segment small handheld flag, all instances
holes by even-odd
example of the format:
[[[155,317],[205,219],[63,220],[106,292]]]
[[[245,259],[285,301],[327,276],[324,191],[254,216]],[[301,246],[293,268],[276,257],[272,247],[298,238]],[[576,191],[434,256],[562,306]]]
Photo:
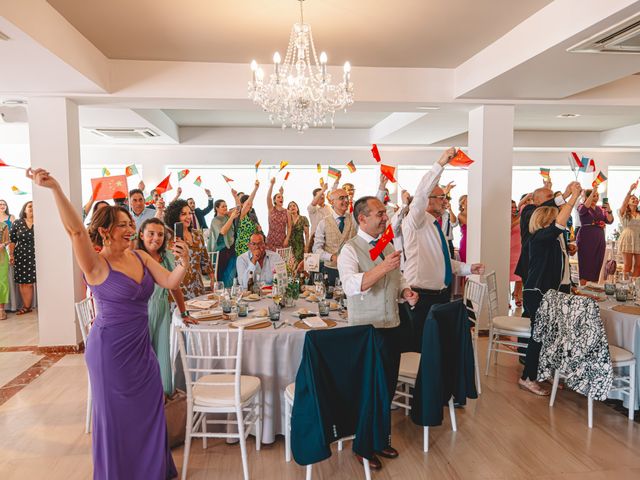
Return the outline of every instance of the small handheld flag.
[[[341,172],[340,170],[330,166],[328,170],[328,176],[333,179],[336,180],[340,178],[341,176]]]
[[[453,158],[449,163],[450,166],[459,167],[466,167],[470,166],[473,162],[461,149],[458,149],[456,154]]]
[[[394,237],[394,233],[390,223],[373,248],[369,250],[371,260],[374,261],[378,258],[383,251],[386,246],[392,241]]]
[[[350,173],[354,173],[356,171],[356,167],[353,161],[349,161],[346,165],[350,172]]]
[[[18,187],[14,186],[12,186],[11,189],[13,193],[13,194],[18,195],[26,195],[27,193],[28,192],[21,191]]]
[[[16,166],[7,164],[1,159],[0,160],[0,167],[11,167],[20,169],[25,170],[27,170],[27,168],[23,167]]]
[[[137,168],[135,164],[133,164],[128,166],[125,169],[125,176],[128,177],[139,174]]]
[[[323,177],[321,177],[320,176],[319,181],[321,188],[324,184],[325,183]]]
[[[594,160],[586,157],[582,157],[581,161],[583,166],[578,169],[580,172],[589,173],[593,173],[596,171],[595,164]]]
[[[281,161],[280,163],[280,167],[279,172],[280,172],[285,168],[286,168],[289,163],[288,161]]]
[[[550,169],[548,168],[540,168],[540,174],[546,182],[550,180]]]
[[[178,172],[178,180],[179,182],[183,179],[189,174],[190,170],[188,169],[184,169]]]
[[[226,183],[229,183],[234,181],[234,180],[224,175],[222,175],[224,180],[225,180]]]
[[[288,172],[286,172],[284,179],[284,181],[287,181],[290,175],[290,174],[289,170]]]
[[[158,184],[155,189],[156,190],[158,194],[162,194],[172,189],[172,187],[170,183],[170,178],[171,174],[168,175]]]
[[[317,169],[317,173],[321,174],[322,172],[322,168],[320,163],[317,163],[316,167]]]
[[[576,169],[579,169],[583,167],[583,165],[581,161],[576,152],[571,152],[569,157],[569,161],[570,165],[572,171],[576,172]]]
[[[373,156],[376,161],[379,162],[381,161],[381,157],[377,146],[376,144],[373,144],[371,150]]]
[[[102,170],[102,175],[103,177],[108,176],[110,176],[110,171],[106,168],[103,167]]]
[[[395,171],[395,167],[389,165],[381,164],[380,169],[382,175],[383,175],[392,182],[395,184],[396,180],[394,177]]]
[[[607,177],[600,171],[597,176],[592,183],[592,187],[596,187],[602,183],[607,180]]]
[[[198,187],[200,187],[202,182],[201,176],[199,176],[194,180],[194,184]]]
[[[116,175],[118,176],[100,177],[91,179],[92,189],[92,194],[94,201],[126,198],[128,193],[127,178],[125,175]]]
[[[256,175],[257,173],[262,161],[262,159],[258,160],[255,164],[255,169]]]

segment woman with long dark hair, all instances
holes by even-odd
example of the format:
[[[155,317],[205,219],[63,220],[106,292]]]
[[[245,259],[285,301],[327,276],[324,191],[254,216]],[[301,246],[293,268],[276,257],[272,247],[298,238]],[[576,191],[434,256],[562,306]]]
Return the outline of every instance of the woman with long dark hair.
[[[236,220],[235,237],[235,252],[237,257],[249,250],[248,249],[249,240],[252,234],[257,231],[261,231],[261,227],[254,209],[253,204],[260,183],[257,179],[251,195],[241,195],[238,199],[237,204],[241,207],[239,219]]]
[[[15,315],[22,315],[32,311],[32,307],[34,288],[36,281],[36,264],[34,238],[34,224],[33,205],[30,200],[23,205],[18,219],[13,224],[10,231],[9,260],[14,267],[14,281],[18,285],[21,298],[22,298],[22,307]]]
[[[289,239],[289,245],[292,249],[292,254],[296,261],[296,265],[304,259],[305,247],[309,241],[309,221],[305,216],[301,216],[299,208],[296,202],[290,201],[287,208],[291,221],[291,233]]]
[[[272,193],[275,182],[275,176],[270,180],[270,186],[267,195],[268,223],[269,227],[268,234],[266,239],[267,249],[274,251],[288,246],[289,237],[291,233],[291,218],[287,210],[283,207],[284,200],[283,195],[284,191],[282,186],[277,193],[272,196]]]

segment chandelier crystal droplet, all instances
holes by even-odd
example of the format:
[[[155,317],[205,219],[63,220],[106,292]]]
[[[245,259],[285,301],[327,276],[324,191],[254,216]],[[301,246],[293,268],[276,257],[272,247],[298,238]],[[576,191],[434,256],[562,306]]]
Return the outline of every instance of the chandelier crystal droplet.
[[[342,82],[336,85],[331,83],[331,76],[327,71],[328,56],[323,52],[317,56],[310,25],[304,23],[302,8],[303,0],[299,0],[301,10],[300,22],[293,25],[284,62],[277,51],[273,57],[274,71],[265,80],[265,74],[254,59],[251,63],[252,78],[248,85],[249,98],[267,112],[272,123],[279,122],[284,130],[289,126],[301,133],[311,126],[318,127],[325,126],[328,118],[333,129],[335,111],[344,110],[353,103],[353,85],[350,80],[351,65],[348,61],[344,63]]]

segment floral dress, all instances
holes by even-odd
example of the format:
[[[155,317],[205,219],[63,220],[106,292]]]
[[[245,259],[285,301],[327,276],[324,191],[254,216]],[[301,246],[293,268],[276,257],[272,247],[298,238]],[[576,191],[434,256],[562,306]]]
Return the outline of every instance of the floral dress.
[[[289,245],[292,249],[292,254],[296,261],[297,264],[304,259],[304,231],[305,227],[309,228],[309,223],[308,219],[304,216],[299,216],[299,217],[295,224],[293,224],[289,242]]]
[[[238,225],[236,230],[237,236],[236,235],[235,246],[236,256],[239,256],[244,253],[248,251],[248,244],[251,236],[256,230],[257,225],[251,220],[249,215],[247,215],[241,219]]]
[[[182,291],[186,300],[192,299],[205,293],[205,289],[203,281],[203,274],[212,270],[211,264],[202,233],[200,230],[194,229],[191,230],[192,242],[189,246],[189,263],[186,267],[186,273],[183,279],[181,286]]]
[[[279,210],[274,207],[269,214],[269,229],[266,241],[267,249],[274,251],[284,247],[284,242],[286,238],[286,231],[288,223],[288,211],[285,209]]]

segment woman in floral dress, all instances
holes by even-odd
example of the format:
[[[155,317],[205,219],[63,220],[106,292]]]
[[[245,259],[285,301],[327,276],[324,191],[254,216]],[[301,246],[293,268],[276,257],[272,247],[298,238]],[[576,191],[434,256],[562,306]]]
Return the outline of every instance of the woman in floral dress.
[[[309,240],[309,221],[305,216],[301,216],[298,205],[292,201],[288,205],[288,211],[291,218],[292,227],[289,241],[289,245],[292,249],[292,254],[295,259],[297,264],[304,259],[305,247]]]
[[[237,205],[241,208],[239,219],[236,219],[235,230],[235,249],[236,257],[248,251],[248,246],[249,240],[252,234],[257,231],[261,231],[261,227],[258,221],[257,216],[253,208],[253,202],[260,183],[257,179],[251,195],[242,195],[237,201]],[[236,196],[235,191],[233,196]]]
[[[268,234],[266,238],[267,249],[274,251],[278,249],[287,247],[291,230],[291,219],[287,210],[283,206],[284,199],[283,196],[283,187],[280,187],[279,192],[272,197],[272,194],[275,181],[275,176],[271,181],[267,196],[267,202],[269,225]]]

